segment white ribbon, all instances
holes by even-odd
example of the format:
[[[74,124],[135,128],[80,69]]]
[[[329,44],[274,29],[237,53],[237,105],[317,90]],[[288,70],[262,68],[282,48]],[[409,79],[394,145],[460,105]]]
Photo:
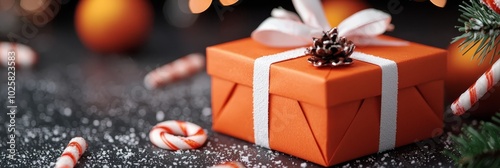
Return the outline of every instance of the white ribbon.
[[[395,146],[396,139],[397,117],[397,109],[398,87],[398,68],[396,62],[383,58],[359,52],[354,52],[351,56],[351,58],[361,61],[366,62],[377,65],[381,68],[382,72],[381,104],[380,128],[379,139],[379,152],[382,152],[386,150],[393,149]]]
[[[252,38],[259,42],[272,47],[293,47],[309,45],[312,43],[312,37],[317,37],[321,36],[323,31],[330,29],[319,0],[292,0],[293,3],[303,22],[302,23],[296,14],[281,8],[274,9],[271,14],[273,16],[265,20],[252,34]],[[296,58],[304,55],[305,48],[299,48],[280,53],[261,57],[256,59],[254,64],[253,83],[253,119],[255,144],[269,148],[269,77],[271,64],[278,62]],[[380,123],[379,152],[395,148],[396,137],[398,82],[398,72],[397,65],[394,61],[371,55],[358,52],[354,52],[351,56],[351,58],[377,65],[381,67],[382,71],[381,116]],[[391,19],[390,15],[378,10],[372,9],[366,9],[352,15],[338,25],[339,36],[344,36],[353,41],[357,45],[373,45],[396,46],[407,45],[407,42],[396,41],[398,42],[377,39],[376,36],[381,34],[388,30],[394,28],[390,24]]]
[[[312,37],[321,37],[323,31],[327,31],[331,28],[325,16],[321,6],[321,2],[317,0],[292,0],[293,3],[303,22],[300,21],[299,16],[294,13],[281,8],[274,9],[271,13],[272,17],[267,18],[257,29],[252,32],[252,38],[261,43],[273,47],[299,47],[311,44]],[[394,46],[398,46],[407,45],[407,42],[397,41],[389,41],[376,38],[376,36],[382,34],[387,30],[391,30],[395,27],[390,24],[391,19],[391,15],[375,9],[365,9],[354,14],[342,21],[337,27],[339,32],[339,36],[343,36],[352,41],[359,46],[373,45]]]
[[[272,55],[264,56],[256,59],[254,63],[253,84],[253,115],[254,131],[255,143],[259,145],[264,147],[269,148],[269,140],[268,125],[269,117],[268,113],[269,105],[269,87],[270,65],[274,63],[295,58],[303,56],[305,48],[299,48]]]

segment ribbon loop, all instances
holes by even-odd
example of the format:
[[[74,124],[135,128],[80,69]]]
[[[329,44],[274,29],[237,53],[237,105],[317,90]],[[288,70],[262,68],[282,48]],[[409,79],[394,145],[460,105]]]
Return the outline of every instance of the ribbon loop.
[[[281,8],[272,9],[272,16],[264,21],[257,29],[252,32],[252,38],[257,41],[265,45],[273,47],[298,47],[308,45],[313,37],[317,37],[322,35],[322,31],[328,31],[331,27],[328,22],[321,6],[321,2],[317,0],[292,0],[294,6],[299,15]],[[343,21],[338,25],[339,35],[344,36],[354,42],[359,46],[371,45],[382,46],[398,46],[407,45],[407,42],[396,42],[378,39],[375,37],[393,28],[390,23],[391,19],[390,15],[379,10],[373,9],[365,9],[354,14]]]
[[[307,45],[311,43],[311,34],[317,36],[321,35],[322,29],[314,29],[306,25],[296,21],[277,18],[272,17],[266,19],[257,29],[256,31],[252,32],[252,38],[257,41],[265,45],[272,47],[282,47],[303,46]],[[287,27],[290,29],[283,29],[283,27]]]
[[[321,2],[317,0],[292,0],[295,9],[298,13],[302,19],[302,20],[305,24],[310,26],[310,27],[326,31],[330,29],[331,29],[331,27],[327,20],[323,10]]]
[[[394,28],[394,26],[390,24],[391,19],[390,15],[381,11],[374,9],[365,9],[354,14],[342,21],[338,26],[339,36],[344,36],[352,41],[357,45],[362,46],[401,46],[408,45],[408,42],[404,41],[393,41],[383,40],[376,38],[376,36]]]
[[[385,32],[390,24],[391,19],[390,15],[381,11],[374,9],[366,9],[358,12],[352,15],[344,20],[337,26],[340,36],[345,36],[346,38],[359,36],[364,37],[371,37],[379,35]]]

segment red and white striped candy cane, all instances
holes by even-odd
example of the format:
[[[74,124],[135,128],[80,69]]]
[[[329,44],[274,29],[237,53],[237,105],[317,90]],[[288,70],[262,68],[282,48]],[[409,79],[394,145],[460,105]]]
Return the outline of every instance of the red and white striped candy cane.
[[[199,126],[195,124],[188,122],[173,120],[168,120],[160,123],[153,127],[149,134],[150,141],[155,145],[161,148],[170,150],[189,149],[193,149],[201,147],[205,142],[207,138],[206,132]],[[183,135],[181,136],[175,136],[177,135]]]
[[[500,79],[500,59],[493,64],[491,68],[484,73],[476,82],[456,100],[452,103],[451,108],[455,115],[461,115],[471,108],[487,91],[497,84]]]
[[[38,57],[35,51],[30,47],[22,44],[16,43],[4,42],[0,42],[0,62],[3,66],[8,67],[9,67],[8,62],[9,62],[8,57],[11,56],[15,56],[15,67],[24,68],[30,68],[34,66],[36,64]]]
[[[231,162],[227,162],[220,164],[212,166],[211,168],[245,168],[245,167],[242,163],[233,161]]]
[[[484,4],[489,8],[499,14],[500,14],[500,0],[480,0],[480,2]]]
[[[149,89],[154,89],[159,88],[179,80],[190,76],[203,69],[205,60],[203,55],[199,53],[193,53],[176,60],[171,63],[162,66],[150,72],[145,76],[144,81],[145,87]]]
[[[87,142],[81,137],[76,137],[72,139],[71,139],[68,145],[64,150],[62,154],[58,159],[55,165],[55,168],[71,168],[75,166],[79,159],[86,150],[88,146]]]

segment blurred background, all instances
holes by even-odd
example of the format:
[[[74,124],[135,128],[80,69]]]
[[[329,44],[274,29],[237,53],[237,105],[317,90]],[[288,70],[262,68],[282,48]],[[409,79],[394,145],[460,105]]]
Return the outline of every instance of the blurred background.
[[[213,0],[177,0],[133,2],[112,1],[108,2],[87,2],[75,0],[0,0],[0,40],[9,42],[15,35],[20,42],[30,45],[41,54],[42,60],[50,55],[42,54],[64,44],[73,51],[84,52],[89,52],[78,36],[77,31],[83,33],[88,32],[100,33],[93,30],[98,28],[86,26],[86,24],[102,24],[99,22],[110,22],[114,20],[129,19],[131,23],[118,22],[108,24],[106,28],[113,28],[116,34],[112,33],[100,38],[112,39],[117,37],[121,29],[146,29],[143,34],[145,40],[141,42],[139,52],[130,55],[142,55],[139,57],[156,58],[179,57],[180,55],[192,52],[203,52],[206,46],[246,37],[266,18],[270,15],[272,9],[281,6],[286,9],[294,11],[291,1],[276,0],[270,1],[228,0],[223,1]],[[324,2],[328,17],[333,26],[347,16],[361,9],[371,7],[388,12],[393,16],[393,22],[396,28],[390,35],[413,41],[443,48],[447,47],[451,38],[459,34],[453,27],[458,24],[458,1],[449,1],[445,8],[436,7],[431,2],[423,0],[369,0],[365,1],[357,0],[352,1],[342,0],[328,0]],[[95,23],[77,23],[77,18],[92,17],[91,15],[102,16],[100,20],[86,21]],[[141,22],[129,18],[145,15],[143,20],[152,20]],[[116,14],[120,15],[106,17],[106,14],[111,15]],[[16,34],[9,38],[8,33]],[[81,36],[93,36],[88,33]],[[126,24],[136,25],[134,28]],[[80,4],[81,11],[77,10]],[[121,4],[122,8],[115,7]],[[137,4],[148,5],[143,6]]]

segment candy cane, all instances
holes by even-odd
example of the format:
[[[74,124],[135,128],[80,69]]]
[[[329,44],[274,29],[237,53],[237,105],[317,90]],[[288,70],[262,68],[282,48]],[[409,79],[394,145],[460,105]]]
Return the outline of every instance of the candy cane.
[[[220,164],[212,166],[211,168],[245,168],[245,167],[242,163],[233,161],[231,162],[227,162]]]
[[[452,103],[451,108],[455,115],[462,115],[466,111],[470,109],[487,91],[497,84],[500,79],[500,59],[493,64],[491,68],[484,73],[476,82],[456,100]]]
[[[484,4],[490,8],[492,10],[499,14],[500,14],[500,0],[481,0],[480,2]]]
[[[160,123],[153,127],[149,135],[150,141],[155,145],[161,148],[170,150],[189,149],[193,149],[201,147],[205,142],[207,138],[206,132],[199,126],[195,124],[188,122],[173,120],[168,120]],[[186,137],[177,136],[175,135],[181,135]]]
[[[14,58],[15,67],[25,68],[29,68],[33,67],[36,63],[38,57],[35,51],[30,47],[22,44],[16,43],[4,42],[0,42],[0,63],[6,67],[10,67],[9,62],[11,62],[8,57]]]
[[[81,137],[76,137],[72,139],[71,139],[68,145],[64,150],[62,154],[58,159],[55,165],[55,168],[71,168],[75,166],[79,159],[86,150],[88,147],[88,145],[85,140]]]
[[[168,84],[190,76],[203,69],[204,65],[204,56],[199,53],[193,53],[176,60],[171,63],[162,66],[152,71],[145,76],[144,81],[145,87],[149,89],[154,89],[162,87]]]

